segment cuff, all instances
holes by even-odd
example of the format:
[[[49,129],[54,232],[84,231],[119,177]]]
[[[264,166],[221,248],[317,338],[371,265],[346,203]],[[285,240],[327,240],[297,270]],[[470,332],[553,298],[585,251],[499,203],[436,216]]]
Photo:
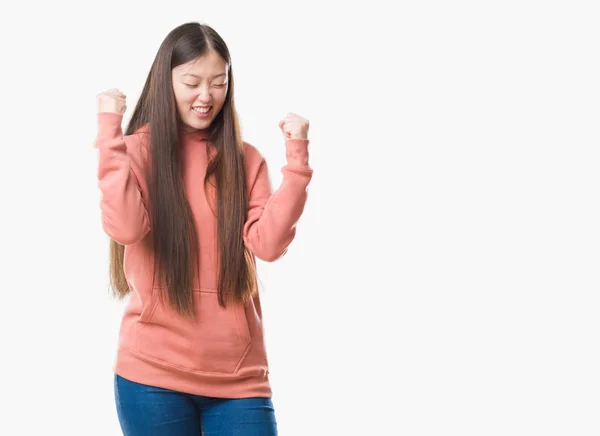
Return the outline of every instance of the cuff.
[[[122,135],[121,126],[123,115],[118,113],[110,112],[97,112],[98,132],[98,137],[111,138]]]
[[[286,155],[287,161],[289,165],[305,167],[309,167],[309,159],[308,146],[310,141],[307,139],[286,139]]]

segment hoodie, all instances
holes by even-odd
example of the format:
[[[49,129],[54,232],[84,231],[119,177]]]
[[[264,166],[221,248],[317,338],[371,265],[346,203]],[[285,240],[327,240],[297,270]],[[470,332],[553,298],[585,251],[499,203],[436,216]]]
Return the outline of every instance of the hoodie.
[[[196,321],[185,319],[168,305],[163,304],[152,284],[153,255],[144,238],[152,238],[152,225],[148,208],[148,189],[143,169],[149,155],[149,126],[145,125],[132,134],[124,136],[121,126],[123,115],[115,113],[102,112],[97,114],[98,130],[95,142],[98,152],[98,185],[101,195],[100,205],[102,228],[109,237],[125,247],[123,267],[131,293],[124,310],[120,326],[114,372],[131,381],[197,395],[224,398],[270,397],[269,366],[265,344],[260,297],[257,293],[248,305],[229,303],[225,309],[218,305],[217,221],[206,196],[204,182],[207,166],[207,147],[213,147],[205,131],[181,134],[182,177],[198,235],[200,277],[193,281],[193,298]],[[304,209],[307,198],[307,188],[313,173],[308,161],[308,139],[285,139],[286,163],[281,169],[283,177],[279,188],[273,192],[266,161],[256,147],[243,140],[243,149],[249,202],[243,229],[243,240],[254,258],[272,262],[284,256],[295,235],[297,223]]]

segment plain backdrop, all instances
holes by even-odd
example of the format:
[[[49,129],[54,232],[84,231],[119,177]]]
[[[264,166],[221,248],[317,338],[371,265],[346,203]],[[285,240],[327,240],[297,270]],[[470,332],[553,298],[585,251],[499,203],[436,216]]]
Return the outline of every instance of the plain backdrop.
[[[310,163],[314,170],[306,207],[287,255],[275,263],[258,262],[274,402],[281,435],[456,435],[465,436],[598,435],[600,431],[599,269],[600,257],[599,159],[600,31],[597,1],[564,1],[252,2],[171,1],[167,2],[32,2],[2,7],[0,220],[2,299],[0,305],[0,435],[120,435],[113,395],[113,366],[123,305],[108,294],[108,239],[101,227],[97,182],[96,94],[115,87],[128,95],[128,120],[160,43],[172,28],[192,20],[213,26],[230,46],[243,136],[266,156],[274,189],[280,184],[286,151],[278,123],[288,111],[310,119]]]

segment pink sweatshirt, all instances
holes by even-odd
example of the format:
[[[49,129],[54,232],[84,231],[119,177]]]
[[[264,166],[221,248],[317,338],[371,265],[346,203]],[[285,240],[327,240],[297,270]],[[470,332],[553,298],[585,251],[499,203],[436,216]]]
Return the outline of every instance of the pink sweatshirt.
[[[121,322],[114,373],[136,382],[198,395],[231,398],[254,397],[271,397],[268,362],[264,339],[260,299],[257,295],[250,306],[228,305],[226,310],[219,306],[217,297],[216,218],[208,205],[203,186],[207,163],[205,133],[199,132],[184,135],[182,145],[184,166],[183,175],[187,197],[197,225],[200,260],[200,278],[193,286],[196,322],[183,319],[171,308],[161,304],[156,292],[151,292],[153,256],[140,241],[151,236],[147,185],[143,177],[142,164],[149,150],[149,131],[146,125],[131,135],[124,137],[121,126],[123,115],[98,112],[98,132],[96,143],[99,154],[98,183],[101,193],[102,226],[108,236],[125,246],[124,269],[131,291]],[[302,214],[307,198],[307,187],[313,175],[308,162],[308,139],[287,139],[285,143],[287,164],[282,167],[283,180],[278,190],[272,192],[266,161],[255,147],[244,141],[249,206],[243,232],[244,241],[254,256],[265,261],[273,262],[285,254],[295,235],[297,222]]]

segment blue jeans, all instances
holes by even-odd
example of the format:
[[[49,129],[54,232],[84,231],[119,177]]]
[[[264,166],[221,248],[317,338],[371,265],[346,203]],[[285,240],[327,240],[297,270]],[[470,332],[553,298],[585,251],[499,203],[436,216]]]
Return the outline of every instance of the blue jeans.
[[[269,436],[277,436],[277,428],[272,401],[268,398],[253,398],[233,399],[215,398],[183,393],[133,382],[115,374],[114,391],[118,416],[123,434],[127,436]]]

